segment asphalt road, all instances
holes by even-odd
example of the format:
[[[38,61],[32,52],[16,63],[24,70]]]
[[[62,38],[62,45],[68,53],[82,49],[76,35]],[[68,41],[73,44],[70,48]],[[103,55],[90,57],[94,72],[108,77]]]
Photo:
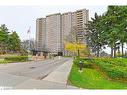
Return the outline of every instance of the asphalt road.
[[[70,58],[60,58],[62,59],[55,58],[53,61],[53,59],[42,61],[29,62],[21,63],[14,63],[4,64],[0,64],[0,90],[16,89],[74,89],[76,88],[74,87],[66,84],[66,83],[68,76],[69,73],[71,68],[72,63],[72,59]]]
[[[22,63],[12,63],[5,65],[0,65],[0,72],[2,72],[8,74],[19,76],[22,76],[35,79],[40,80],[44,78],[54,70],[65,62],[69,60],[68,58],[63,58],[59,59],[57,58],[53,60],[38,61],[34,62]]]

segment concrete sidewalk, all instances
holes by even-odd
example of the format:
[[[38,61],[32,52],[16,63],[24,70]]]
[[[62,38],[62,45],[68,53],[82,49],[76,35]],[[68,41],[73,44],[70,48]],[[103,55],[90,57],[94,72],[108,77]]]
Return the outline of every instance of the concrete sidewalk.
[[[16,89],[77,89],[77,87],[75,87],[67,85],[67,83],[68,77],[73,63],[71,58],[70,60],[65,62],[65,63],[60,66],[55,70],[48,75],[48,76],[41,80],[37,80],[33,79],[28,80],[14,87]]]
[[[66,85],[67,84],[68,76],[70,72],[72,65],[73,61],[72,63],[72,60],[70,60],[64,63],[64,64],[59,67],[54,71],[51,73],[45,78],[42,80],[53,82],[60,83]]]

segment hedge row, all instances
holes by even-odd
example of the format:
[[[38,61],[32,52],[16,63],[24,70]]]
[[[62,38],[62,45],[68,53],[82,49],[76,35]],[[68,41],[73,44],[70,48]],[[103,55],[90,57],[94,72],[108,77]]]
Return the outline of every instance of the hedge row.
[[[100,59],[97,59],[99,61],[99,60],[102,62],[102,61],[106,63],[110,63],[110,64],[117,65],[117,66],[123,66],[124,67],[127,66],[127,58],[115,58],[113,59],[113,58],[107,58],[106,60],[105,58],[100,58]],[[96,59],[95,60],[96,60]]]
[[[74,59],[73,63],[77,65],[78,66],[79,66],[79,62],[82,61],[83,63],[83,67],[86,68],[93,68],[93,62],[92,61],[94,60],[86,58],[85,59],[83,58],[77,58],[75,59]]]
[[[12,57],[5,57],[4,60],[6,61],[19,62],[23,62],[28,60],[28,56],[16,56]]]
[[[123,58],[117,58],[113,59],[109,58],[107,59],[103,58],[97,59],[99,58],[95,59],[87,59],[81,58],[77,58],[72,62],[78,66],[80,61],[84,62],[83,63],[83,67],[86,68],[92,68],[94,63],[98,66],[99,66],[100,69],[107,74],[107,76],[111,77],[109,78],[118,79],[124,79],[122,78],[127,79],[127,59]]]
[[[106,59],[104,60],[105,59],[99,60],[101,59],[96,59],[94,60],[96,64],[100,67],[101,70],[107,73],[107,75],[111,78],[118,79],[125,78],[126,80],[127,76],[127,67],[122,65],[121,66],[122,63],[119,64],[119,61],[116,61],[114,58],[114,63],[112,59],[112,61]]]
[[[0,64],[12,63],[11,62],[13,61],[6,61],[2,60],[1,62],[0,60]]]

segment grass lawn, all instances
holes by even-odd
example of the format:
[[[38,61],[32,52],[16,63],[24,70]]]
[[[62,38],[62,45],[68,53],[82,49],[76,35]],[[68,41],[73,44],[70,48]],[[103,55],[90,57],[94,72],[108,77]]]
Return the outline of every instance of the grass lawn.
[[[116,81],[109,80],[105,78],[102,74],[95,69],[85,68],[84,68],[82,73],[79,72],[77,67],[74,63],[72,69],[73,70],[71,70],[69,78],[69,82],[70,84],[81,88],[92,89],[127,89],[127,83],[123,83]]]

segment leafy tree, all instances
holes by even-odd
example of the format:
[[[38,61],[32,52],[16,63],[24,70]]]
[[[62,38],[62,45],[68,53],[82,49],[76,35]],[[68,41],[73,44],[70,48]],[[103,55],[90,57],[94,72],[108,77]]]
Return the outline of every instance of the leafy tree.
[[[18,52],[16,51],[20,51],[20,44],[21,46],[20,40],[18,35],[15,31],[13,32],[12,30],[12,34],[8,34],[10,33],[8,30],[8,29],[5,24],[2,24],[0,27],[0,52],[3,53],[8,53],[7,50]]]
[[[14,31],[14,33],[13,31],[11,35],[10,33],[9,40],[9,50],[13,51],[14,52],[20,51],[20,42],[21,42],[17,33]]]
[[[99,23],[102,17],[102,16],[97,15],[97,13],[95,13],[94,18],[90,18],[93,20],[91,21],[89,21],[87,25],[86,23],[87,28],[86,29],[88,30],[86,35],[88,40],[88,46],[92,48],[93,51],[93,48],[96,52],[97,50],[97,54],[96,54],[98,58],[99,56],[99,55],[102,45],[103,47],[104,41],[104,36],[101,35],[103,31],[102,32],[101,24]]]
[[[119,8],[118,10],[117,8],[117,11],[118,17],[117,15],[118,22],[118,26],[116,27],[118,27],[120,31],[118,35],[119,35],[119,39],[121,44],[121,47],[122,51],[121,49],[122,53],[122,58],[124,55],[123,49],[124,47],[124,43],[127,42],[127,6],[115,6]]]
[[[127,17],[126,19],[127,15],[126,16],[127,12],[127,7],[125,6],[108,6],[108,9],[104,16],[104,17],[101,22],[103,27],[104,32],[107,36],[106,39],[108,43],[108,44],[111,48],[111,57],[116,57],[116,50],[118,49],[117,47],[117,43],[120,42],[122,47],[122,57],[123,55],[123,46],[126,41],[127,41],[127,36],[126,29],[127,23],[126,25],[127,21],[126,22]]]
[[[67,47],[69,47],[64,49],[69,50],[68,48],[70,48],[71,51],[75,51],[76,50],[77,51],[77,55],[80,56],[80,52],[81,48],[82,47],[86,45],[81,44],[81,41],[78,37],[78,30],[76,26],[75,26],[71,29],[73,30],[69,33],[68,37],[67,35],[64,42],[64,46]]]
[[[84,54],[83,50],[84,52],[86,49],[86,48],[85,44],[77,43],[66,43],[64,47],[64,49],[71,52],[78,53],[77,51],[78,51]],[[78,56],[80,56],[79,54]],[[86,53],[85,52],[85,54],[86,54]]]
[[[27,51],[30,47],[30,50],[35,50],[36,49],[35,45],[36,47],[35,42],[32,38],[31,40],[23,40],[21,43],[21,47],[25,50]]]
[[[8,34],[9,36],[8,32],[9,33],[7,28],[5,24],[2,24],[0,27],[0,51],[4,53],[6,52],[7,48],[8,44],[7,46],[8,42]]]
[[[86,50],[85,49],[85,45],[84,44],[74,43],[66,43],[64,48],[66,48],[64,49],[72,52],[76,52],[77,50],[82,51]]]

